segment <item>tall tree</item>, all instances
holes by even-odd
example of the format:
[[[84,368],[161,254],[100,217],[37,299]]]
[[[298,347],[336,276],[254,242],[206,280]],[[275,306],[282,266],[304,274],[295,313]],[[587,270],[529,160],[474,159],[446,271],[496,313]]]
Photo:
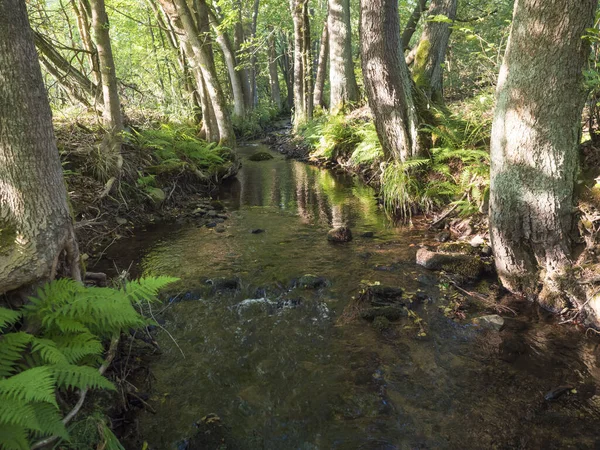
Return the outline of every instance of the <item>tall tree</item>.
[[[571,262],[572,251],[570,237],[573,220],[573,193],[577,166],[581,116],[585,98],[582,70],[589,51],[589,43],[582,38],[586,28],[591,27],[598,0],[556,0],[550,3],[537,0],[516,0],[513,23],[497,89],[497,104],[493,123],[491,153],[490,227],[498,274],[504,286],[511,291],[533,297],[540,293],[540,299],[545,306],[556,309],[562,307],[556,301],[560,294],[560,282]]]
[[[422,88],[430,101],[437,103],[443,103],[443,71],[451,30],[450,24],[447,19],[451,21],[455,19],[457,6],[457,0],[432,0],[428,13],[429,19],[425,25],[416,49],[413,70],[413,76],[417,85]]]
[[[323,108],[326,107],[324,99],[324,90],[327,73],[327,69],[329,60],[329,36],[327,19],[326,17],[320,41],[320,46],[315,83],[313,98],[313,102],[314,106]]]
[[[358,88],[354,72],[354,65],[352,57],[351,29],[350,14],[350,0],[329,0],[327,25],[329,36],[330,70],[330,110],[334,113],[342,109],[349,103],[357,102],[359,98]]]
[[[99,69],[101,77],[103,104],[103,124],[106,132],[103,144],[105,155],[114,160],[113,168],[114,172],[112,177],[108,180],[102,196],[108,195],[123,165],[123,159],[121,155],[122,135],[124,127],[118,90],[116,71],[109,32],[109,23],[105,7],[104,0],[91,0],[91,26],[93,30],[98,57]]]
[[[0,293],[54,277],[61,255],[66,251],[70,269],[74,278],[80,278],[79,259],[59,156],[53,130],[51,112],[34,44],[33,35],[29,25],[25,3],[21,0],[0,0],[0,88]]]
[[[271,100],[272,104],[280,111],[282,108],[281,92],[280,88],[278,71],[276,43],[274,30],[271,30],[268,39],[268,55],[269,77]]]
[[[397,0],[361,0],[361,12],[360,25],[362,68],[369,105],[373,113],[376,130],[386,156],[390,157],[398,161],[405,161],[422,153],[418,133],[418,116],[412,93],[412,81],[405,61],[400,38],[400,26]]]
[[[310,40],[309,11],[308,13],[308,0],[290,0],[291,7],[294,25],[294,128],[297,128],[311,119],[313,111],[312,96],[312,64]]]
[[[410,42],[417,28],[417,25],[423,13],[426,9],[427,3],[428,0],[418,0],[402,34],[402,48],[408,51]]]

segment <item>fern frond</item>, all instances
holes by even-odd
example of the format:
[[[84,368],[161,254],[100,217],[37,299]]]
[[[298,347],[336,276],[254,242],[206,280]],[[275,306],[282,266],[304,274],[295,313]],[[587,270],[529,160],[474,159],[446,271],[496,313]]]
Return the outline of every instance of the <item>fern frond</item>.
[[[37,437],[41,437],[45,435],[58,436],[61,438],[68,440],[69,436],[67,431],[64,425],[58,408],[48,403],[33,403],[32,406],[34,411],[35,419],[37,422],[37,427],[32,429],[38,432],[33,434]]]
[[[0,307],[0,329],[1,329],[9,325],[13,325],[16,322],[21,318],[21,312],[2,307]]]
[[[54,375],[49,366],[42,366],[29,369],[5,379],[0,380],[0,395],[19,400],[30,402],[47,402],[56,406],[56,400],[54,394]]]
[[[59,388],[76,388],[81,389],[98,388],[111,390],[115,390],[114,384],[100,374],[98,370],[89,366],[63,365],[47,366],[56,377],[56,383]]]
[[[81,333],[83,334],[71,335],[64,335],[52,336],[52,340],[56,343],[57,347],[66,358],[68,362],[72,364],[77,363],[83,358],[89,356],[99,356],[103,354],[104,349],[100,340],[90,333]]]
[[[22,332],[15,333],[10,333],[0,336],[0,378],[6,377],[14,373],[16,362],[22,358],[24,350],[34,337],[30,334]]]
[[[105,450],[125,450],[117,438],[109,427],[105,424],[103,424],[101,430],[102,436],[103,434],[104,441],[105,447],[104,445]]]
[[[55,341],[48,339],[37,338],[33,338],[32,343],[32,351],[39,354],[44,362],[50,364],[54,364],[67,363],[68,361],[66,356],[59,350]]]
[[[0,396],[0,426],[3,425],[19,426],[31,429],[36,429],[41,431],[36,419],[34,407],[34,404],[17,399],[1,395]]]
[[[27,430],[21,426],[9,425],[0,423],[0,447],[4,450],[29,450],[30,446],[27,437]]]
[[[148,277],[133,281],[128,282],[124,289],[125,292],[130,301],[138,303],[143,300],[149,301],[155,299],[160,289],[164,288],[166,286],[179,280],[178,278],[163,276],[157,277]]]

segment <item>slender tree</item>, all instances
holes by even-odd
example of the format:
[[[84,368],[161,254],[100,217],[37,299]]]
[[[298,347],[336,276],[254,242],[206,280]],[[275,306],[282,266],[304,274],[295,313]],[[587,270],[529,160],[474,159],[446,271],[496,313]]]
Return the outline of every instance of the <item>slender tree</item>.
[[[376,129],[384,151],[387,156],[399,161],[405,161],[420,154],[422,150],[418,135],[418,117],[412,94],[412,81],[405,61],[400,39],[400,27],[397,0],[361,0],[361,11],[360,26],[362,65],[365,87],[370,107],[373,112]]]
[[[432,0],[428,13],[430,19],[426,22],[418,44],[416,48],[413,70],[413,76],[417,85],[424,90],[429,100],[435,103],[443,103],[443,71],[451,30],[450,23],[446,20],[435,20],[436,17],[443,16],[450,20],[455,20],[457,5],[457,0]]]
[[[420,19],[426,9],[428,0],[418,0],[402,34],[402,46],[405,51],[409,49],[410,42],[417,28]]]
[[[320,48],[317,67],[314,92],[313,99],[313,103],[315,107],[325,108],[326,106],[324,99],[324,91],[327,74],[327,69],[329,61],[329,42],[328,21],[326,16],[320,41]]]
[[[271,100],[272,104],[280,111],[282,108],[281,92],[280,88],[278,71],[276,43],[274,30],[271,31],[268,37],[268,55],[269,77]]]
[[[351,29],[350,16],[350,0],[329,0],[327,25],[329,36],[330,70],[330,110],[335,113],[341,110],[349,103],[357,102],[359,98],[358,88],[354,72],[354,65],[352,57]]]
[[[560,282],[571,263],[572,250],[570,238],[573,221],[573,194],[577,165],[581,115],[585,99],[582,70],[589,51],[589,43],[582,38],[586,28],[591,27],[598,0],[556,0],[550,3],[537,0],[516,0],[513,23],[497,89],[497,103],[493,125],[491,149],[490,228],[497,270],[503,285],[511,291],[533,297],[540,293],[540,301],[549,308],[560,308]]]
[[[308,10],[308,0],[290,0],[290,5],[294,23],[294,125],[295,129],[305,123],[312,118],[312,79],[311,71],[312,63],[310,55],[310,32]]]
[[[51,112],[34,44],[33,35],[29,25],[25,3],[21,0],[0,0],[0,92],[0,293],[52,278],[56,275],[59,260],[65,251],[71,273],[74,278],[80,279],[79,256],[68,205],[66,191],[52,124]]]

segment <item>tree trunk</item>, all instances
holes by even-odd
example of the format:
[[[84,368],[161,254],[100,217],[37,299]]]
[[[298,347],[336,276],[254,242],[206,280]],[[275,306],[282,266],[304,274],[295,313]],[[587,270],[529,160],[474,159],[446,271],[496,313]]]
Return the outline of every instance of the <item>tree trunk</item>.
[[[428,99],[435,103],[443,103],[443,72],[449,40],[451,32],[450,24],[446,22],[441,22],[427,21],[425,25],[416,50],[413,71],[413,77],[417,86],[424,90]],[[429,16],[434,16],[443,15],[451,20],[455,20],[457,5],[457,0],[432,0],[428,13]]]
[[[421,17],[423,12],[426,10],[427,0],[418,0],[416,5],[409,19],[403,32],[401,40],[402,44],[402,47],[405,51],[409,49],[410,42],[416,30],[419,21]]]
[[[76,98],[86,106],[90,106],[90,101],[85,96],[93,99],[99,90],[98,86],[93,83],[89,78],[76,68],[56,50],[52,44],[40,33],[34,31],[34,42],[40,54],[41,61],[50,73]],[[103,102],[102,98],[98,98],[99,102],[98,106],[102,111]]]
[[[583,87],[583,68],[589,52],[589,42],[582,39],[586,28],[592,26],[597,0],[556,0],[550,3],[539,0],[516,0],[512,29],[498,82],[496,111],[493,123],[491,150],[490,229],[497,270],[503,285],[511,291],[533,297],[540,294],[540,301],[550,309],[561,309],[559,281],[571,263],[571,247],[570,236],[574,214],[573,192],[578,162],[582,110],[586,96]]]
[[[219,131],[219,142],[224,145],[235,145],[235,137],[231,121],[228,114],[224,95],[218,80],[212,52],[210,46],[206,45],[207,34],[205,29],[201,29],[194,21],[188,6],[185,0],[160,0],[162,6],[173,22],[179,23],[184,32],[180,37],[193,52],[192,57],[189,61],[194,64],[195,70],[201,69],[203,82],[209,97]],[[205,26],[209,26],[206,1],[202,0],[199,3],[200,9],[199,14],[206,18]],[[199,82],[199,76],[195,75],[196,81]],[[203,91],[198,85],[198,92]]]
[[[256,56],[257,48],[253,48],[251,58],[250,81],[252,93],[252,100],[253,108],[256,108],[258,105],[258,97],[257,74],[257,58]],[[255,39],[256,39],[258,16],[259,10],[260,0],[254,0],[254,3],[252,17],[252,24],[251,33],[252,43],[253,47],[256,46]]]
[[[91,35],[90,19],[91,15],[91,6],[88,0],[71,0],[71,4],[76,16],[79,33],[84,47],[88,53],[87,54],[90,66],[92,79],[95,85],[99,86],[101,83],[101,77],[98,58],[98,52]],[[100,98],[101,94],[99,91],[94,94]]]
[[[308,0],[290,0],[294,25],[294,130],[309,121],[312,115],[312,95],[310,91],[310,74],[311,70],[310,47],[310,41],[309,30],[307,29],[308,21]],[[310,104],[308,100],[310,97]]]
[[[237,6],[238,17],[234,27],[234,46],[237,53],[238,63],[246,63],[242,57],[242,46],[245,41],[245,37],[243,25],[243,5],[241,0],[239,0]],[[245,64],[242,65],[244,66],[239,69],[242,81],[242,87],[246,104],[246,109],[249,110],[253,109],[253,98],[249,71]]]
[[[92,0],[91,5],[91,22],[98,54],[99,68],[101,73],[103,102],[104,106],[103,113],[103,122],[106,130],[105,149],[109,152],[111,156],[116,155],[116,168],[119,172],[122,165],[121,150],[123,126],[123,120],[119,98],[116,71],[113,57],[109,32],[109,23],[105,8],[104,0]]]
[[[63,251],[67,251],[72,274],[75,279],[80,279],[78,254],[61,166],[53,130],[51,113],[24,2],[20,0],[0,0],[0,107],[0,293],[2,293],[54,277],[59,259]]]
[[[210,7],[208,10],[210,20],[212,27],[216,34],[218,43],[222,51],[227,68],[232,89],[234,106],[234,115],[241,118],[246,115],[246,108],[242,82],[241,74],[237,69],[237,62],[233,45],[228,35],[221,28],[218,19]]]
[[[358,88],[354,72],[354,66],[352,56],[351,29],[350,20],[350,0],[329,0],[328,26],[329,38],[330,64],[330,110],[334,114],[341,110],[349,103],[356,103],[359,98]]]
[[[400,27],[397,0],[361,0],[361,42],[362,66],[366,91],[378,135],[386,156],[398,161],[404,161],[421,154],[421,145],[419,144],[418,131],[419,126],[417,112],[412,94],[412,82],[405,62],[400,40]]]
[[[282,108],[282,104],[278,73],[277,64],[277,54],[275,38],[273,29],[271,31],[268,40],[268,55],[269,75],[271,98],[272,103],[280,112]]]
[[[326,108],[326,105],[324,101],[324,89],[327,72],[327,68],[329,60],[329,37],[327,19],[326,17],[323,29],[320,44],[319,58],[317,68],[313,100],[314,106],[317,107]]]

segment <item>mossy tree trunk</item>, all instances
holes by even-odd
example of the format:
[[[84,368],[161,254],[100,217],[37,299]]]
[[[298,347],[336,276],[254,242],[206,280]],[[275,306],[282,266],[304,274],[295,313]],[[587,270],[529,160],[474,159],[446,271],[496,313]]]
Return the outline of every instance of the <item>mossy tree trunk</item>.
[[[497,104],[493,124],[491,150],[490,229],[497,270],[503,285],[512,292],[540,298],[541,302],[552,309],[560,308],[560,281],[571,264],[572,248],[571,238],[574,209],[573,191],[578,164],[578,147],[580,140],[581,116],[585,98],[582,71],[589,52],[589,42],[582,38],[586,28],[591,27],[598,0],[556,0],[552,2],[537,0],[516,0],[513,24],[497,87]]]
[[[428,0],[418,0],[402,34],[401,40],[402,44],[402,47],[405,51],[409,49],[410,42],[417,28],[420,19],[426,9]]]
[[[362,65],[365,87],[370,107],[373,113],[376,130],[386,156],[397,161],[405,161],[422,153],[418,132],[419,128],[417,111],[412,93],[412,81],[405,61],[400,38],[400,27],[397,0],[361,0],[361,11],[360,26]]]
[[[0,98],[0,294],[12,290],[55,277],[60,258],[66,251],[70,270],[75,279],[80,279],[78,250],[74,235],[62,170],[53,130],[51,112],[34,44],[33,34],[29,25],[25,3],[20,0],[0,0]]]
[[[351,29],[350,14],[350,0],[329,0],[329,4],[328,8],[329,12],[327,21],[329,34],[330,72],[330,110],[334,114],[341,110],[349,103],[356,103],[359,98],[359,93],[354,71],[354,65],[352,57]]]
[[[439,104],[443,104],[443,73],[451,30],[450,24],[446,21],[436,21],[428,20],[425,25],[416,49],[413,71],[413,77],[417,86],[423,89],[429,101]],[[455,19],[457,7],[457,0],[433,0],[427,13],[430,18],[434,16],[444,16],[451,20]]]

